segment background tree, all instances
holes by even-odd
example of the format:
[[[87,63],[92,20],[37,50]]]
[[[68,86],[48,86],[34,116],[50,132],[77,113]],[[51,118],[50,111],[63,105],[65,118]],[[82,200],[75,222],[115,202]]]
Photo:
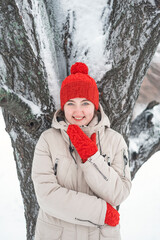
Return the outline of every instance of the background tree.
[[[150,62],[160,40],[160,0],[146,0],[128,1],[116,0],[86,0],[76,1],[70,0],[66,1],[46,0],[6,0],[0,2],[0,19],[1,23],[0,32],[0,106],[2,107],[7,131],[11,138],[24,205],[27,228],[27,240],[33,239],[38,207],[31,179],[31,170],[34,147],[42,131],[50,127],[53,115],[59,104],[59,91],[62,80],[69,74],[70,66],[77,61],[85,62],[89,66],[90,74],[97,82],[100,94],[100,101],[110,119],[112,128],[122,133],[128,142],[130,138],[137,148],[130,147],[130,153],[132,177],[144,162],[156,151],[160,148],[160,141],[159,137],[160,129],[156,116],[156,112],[160,112],[160,104],[152,102],[143,113],[131,122],[133,110],[143,78],[149,66]]]

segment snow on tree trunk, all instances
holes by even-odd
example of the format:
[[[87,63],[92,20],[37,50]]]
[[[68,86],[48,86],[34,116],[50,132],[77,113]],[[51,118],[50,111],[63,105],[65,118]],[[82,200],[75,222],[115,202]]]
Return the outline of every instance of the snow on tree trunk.
[[[140,1],[104,0],[59,1],[47,0],[7,0],[0,3],[0,19],[1,23],[0,32],[0,106],[2,107],[7,131],[11,138],[24,205],[28,240],[33,239],[38,207],[31,178],[31,171],[32,161],[35,145],[41,133],[50,126],[54,112],[59,107],[59,91],[62,80],[69,74],[70,66],[77,61],[85,62],[89,66],[90,74],[97,82],[100,94],[100,100],[111,121],[111,127],[122,133],[128,142],[129,135],[132,172],[132,177],[149,156],[159,149],[160,141],[156,133],[159,129],[156,118],[155,112],[159,111],[159,105],[152,104],[148,109],[131,124],[132,113],[142,81],[153,55],[160,40],[160,5],[159,1],[144,0]],[[136,139],[145,132],[145,141],[140,142]],[[152,144],[149,149],[146,143],[149,135]]]
[[[160,104],[154,101],[149,104],[148,105],[146,109],[132,122],[130,130],[129,145],[130,159],[130,163],[132,179],[133,179],[136,173],[142,165],[144,163],[152,156],[152,154],[159,150],[160,150]]]

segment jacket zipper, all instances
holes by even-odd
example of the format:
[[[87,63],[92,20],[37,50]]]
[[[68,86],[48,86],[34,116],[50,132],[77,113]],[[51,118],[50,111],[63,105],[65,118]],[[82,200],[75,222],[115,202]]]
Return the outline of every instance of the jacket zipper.
[[[125,169],[128,162],[128,158],[127,158],[125,149],[123,149],[123,155],[124,167],[123,171],[124,175],[125,178]]]
[[[96,169],[107,182],[108,180],[108,179],[100,170],[96,164],[92,162],[92,158],[88,158],[88,160]]]
[[[57,175],[57,171],[58,163],[59,159],[57,157],[55,160],[54,170],[53,168],[54,172],[55,177]]]
[[[110,158],[108,155],[107,160],[108,166],[110,166],[111,165]]]
[[[96,227],[100,228],[104,225],[99,225],[95,223],[91,222],[93,221],[88,220],[84,220],[77,218],[74,219],[82,222],[88,222],[94,225],[94,226],[98,226]]]

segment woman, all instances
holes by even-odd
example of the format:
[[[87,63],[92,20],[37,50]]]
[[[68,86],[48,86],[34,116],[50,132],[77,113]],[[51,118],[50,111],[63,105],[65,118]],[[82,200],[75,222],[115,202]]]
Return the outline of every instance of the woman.
[[[119,205],[126,199],[129,194],[131,186],[131,181],[129,168],[127,158],[127,146],[122,136],[118,133],[110,128],[110,124],[108,119],[99,103],[99,95],[97,86],[95,80],[88,75],[88,67],[83,63],[75,63],[71,68],[71,74],[62,83],[60,94],[61,105],[61,109],[56,112],[54,116],[51,128],[43,132],[36,146],[35,151],[32,170],[32,177],[37,198],[40,208],[36,226],[35,240],[51,240],[55,239],[70,240],[120,240],[119,219],[119,214],[115,207]]]

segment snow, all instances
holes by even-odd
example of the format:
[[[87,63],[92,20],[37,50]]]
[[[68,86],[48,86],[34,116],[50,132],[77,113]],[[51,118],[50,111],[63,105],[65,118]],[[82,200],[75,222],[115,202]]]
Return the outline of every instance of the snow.
[[[18,94],[17,96],[23,100],[21,101],[23,101],[30,107],[33,114],[39,116],[42,114],[42,111],[41,111],[39,106],[35,105],[33,102],[28,100],[22,96]]]
[[[143,2],[148,3],[146,2],[150,2],[151,5],[155,6],[155,2],[157,1],[154,0],[143,0],[144,1]],[[142,0],[137,0],[137,2],[140,2],[141,4]]]
[[[5,85],[0,86],[3,88],[7,91],[11,93],[13,93],[17,95],[18,97],[19,98],[24,102],[30,107],[33,114],[33,115],[37,115],[37,117],[41,115],[42,114],[42,110],[41,112],[40,107],[33,103],[32,101],[28,100],[21,95],[20,94],[16,94],[13,90],[10,89]]]
[[[157,131],[158,128],[160,132],[160,104],[158,105],[156,105],[153,109],[148,112],[150,112],[154,115],[152,119],[152,122],[155,126]]]
[[[7,73],[6,72],[6,66],[4,61],[2,55],[0,55],[0,75],[2,79],[2,83],[5,82],[5,78]]]
[[[151,136],[147,135],[149,134],[145,132],[141,132],[138,137],[131,137],[129,140],[129,150],[130,152],[134,152],[138,153],[140,148],[141,147],[143,143],[148,141],[148,142],[152,143],[152,138],[149,137]],[[149,147],[149,144],[148,145]]]
[[[17,133],[12,129],[11,128],[10,135],[15,143],[16,140],[17,138]]]
[[[132,152],[136,152],[138,153],[140,148],[144,143],[145,142],[149,145],[147,146],[153,145],[153,142],[157,142],[159,141],[160,131],[160,104],[153,106],[153,109],[150,109],[146,111],[146,113],[152,113],[153,115],[152,122],[154,126],[154,134],[151,139],[150,135],[151,134],[147,132],[149,131],[143,132],[141,132],[138,137],[131,137],[129,140],[129,151]]]
[[[0,162],[0,190],[1,188],[0,195],[0,203],[1,201],[0,208],[0,239],[7,240],[22,240],[26,239],[25,221],[24,216],[24,211],[23,204],[20,191],[19,183],[16,172],[16,167],[15,162],[13,156],[13,150],[11,146],[11,142],[9,136],[5,130],[5,125],[2,117],[1,108],[0,110],[0,150],[1,148],[0,157],[1,161]]]
[[[160,173],[160,152],[157,152],[141,167],[132,183],[132,187],[130,195],[124,203],[120,206],[121,226],[121,230],[122,240],[159,240],[160,232],[160,227],[159,229],[160,221]],[[5,127],[1,112],[0,110],[0,141],[1,151],[0,174],[0,183],[1,187],[0,196],[1,201],[0,208],[0,239],[7,240],[14,239],[18,240],[22,240],[26,239],[25,234],[26,234],[25,225],[24,212],[22,200],[19,188],[19,183],[17,177],[15,163],[13,156],[13,151],[11,146],[11,142],[9,136],[5,130],[4,131]]]
[[[96,1],[88,0],[74,1],[70,0],[66,1],[62,0],[60,6],[64,12],[64,16],[70,15],[70,23],[72,23],[69,30],[72,35],[71,41],[73,42],[72,50],[70,60],[71,58],[70,67],[75,61],[80,61],[84,62],[88,65],[89,69],[89,73],[96,81],[100,80],[106,71],[110,70],[112,66],[112,61],[110,58],[110,51],[107,51],[106,46],[106,42],[108,38],[109,28],[109,22],[108,20],[111,12],[113,1],[110,1],[110,5],[104,0],[94,0]],[[64,19],[61,19],[62,23],[64,23]],[[78,29],[78,31],[74,31],[74,29]]]
[[[143,109],[144,111],[147,106],[147,104],[141,103],[136,103],[135,107],[134,108],[133,113],[132,120],[136,120],[135,119],[138,115],[142,113]]]
[[[160,44],[159,44],[155,53],[152,60],[153,63],[159,63],[160,61]]]
[[[160,236],[160,226],[159,228],[160,222],[160,190],[159,192],[160,186],[160,151],[152,156],[140,169],[137,173],[135,178],[132,183],[132,187],[130,195],[126,201],[122,204],[120,208],[121,224],[121,234],[123,240],[154,240],[159,240]]]

